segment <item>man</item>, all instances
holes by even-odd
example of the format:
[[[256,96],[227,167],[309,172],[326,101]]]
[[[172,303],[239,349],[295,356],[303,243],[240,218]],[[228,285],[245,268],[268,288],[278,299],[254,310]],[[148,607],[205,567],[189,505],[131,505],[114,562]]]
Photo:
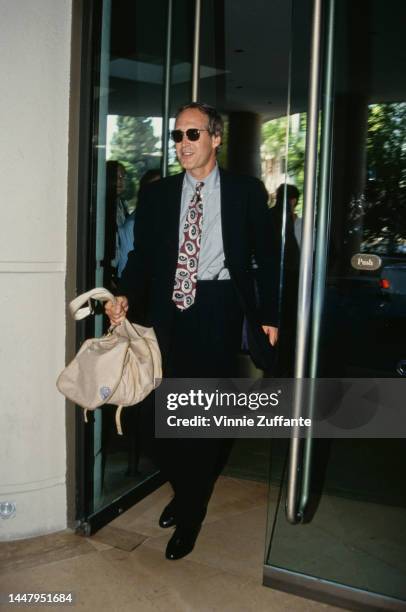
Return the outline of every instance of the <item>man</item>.
[[[258,365],[266,369],[272,357],[272,346],[277,342],[277,277],[267,202],[267,193],[262,183],[254,178],[233,176],[219,169],[216,160],[216,154],[221,142],[223,125],[221,117],[214,108],[204,104],[193,103],[180,108],[172,134],[178,159],[186,172],[159,181],[145,188],[140,195],[135,224],[135,251],[131,253],[119,287],[125,296],[120,296],[115,307],[109,302],[105,307],[112,324],[120,323],[128,312],[129,318],[154,327],[162,351],[164,377],[195,378],[229,377],[236,374],[236,362],[241,343],[242,322],[244,314],[248,322],[251,354]],[[167,559],[180,559],[192,550],[200,529],[214,485],[227,459],[231,446],[230,440],[208,439],[159,439],[158,446],[161,466],[174,490],[174,498],[161,514],[160,527],[177,527],[167,546],[166,555]],[[253,259],[256,265],[254,282]]]

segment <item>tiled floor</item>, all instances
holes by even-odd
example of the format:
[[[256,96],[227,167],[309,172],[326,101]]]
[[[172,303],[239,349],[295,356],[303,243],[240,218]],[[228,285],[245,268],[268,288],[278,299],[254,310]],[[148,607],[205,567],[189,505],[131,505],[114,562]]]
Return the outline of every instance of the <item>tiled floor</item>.
[[[261,586],[267,500],[267,488],[265,484],[222,477],[218,483],[203,527],[194,551],[184,559],[174,562],[165,560],[163,553],[170,534],[159,528],[157,522],[161,510],[171,496],[170,487],[165,485],[89,539],[66,532],[2,545],[0,580],[0,592],[74,591],[76,599],[74,609],[90,611],[183,612],[243,612],[324,611],[333,612],[336,608],[283,593]],[[48,606],[47,610],[62,610],[63,606]],[[18,606],[0,606],[11,611]]]

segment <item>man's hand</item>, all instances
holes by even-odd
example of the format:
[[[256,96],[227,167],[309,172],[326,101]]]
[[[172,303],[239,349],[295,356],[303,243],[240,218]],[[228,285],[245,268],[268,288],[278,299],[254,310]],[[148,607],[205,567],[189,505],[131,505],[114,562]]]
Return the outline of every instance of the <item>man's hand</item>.
[[[105,312],[109,319],[112,326],[116,326],[123,322],[126,316],[128,309],[128,301],[127,297],[123,296],[116,296],[114,305],[112,301],[107,301],[104,306]]]
[[[276,327],[263,325],[262,328],[264,332],[268,337],[269,341],[272,346],[275,346],[278,340],[278,328]]]

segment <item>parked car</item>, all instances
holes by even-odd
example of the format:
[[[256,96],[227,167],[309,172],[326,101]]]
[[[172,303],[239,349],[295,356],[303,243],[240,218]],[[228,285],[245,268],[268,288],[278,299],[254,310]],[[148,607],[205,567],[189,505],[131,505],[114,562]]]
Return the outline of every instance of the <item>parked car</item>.
[[[406,263],[394,263],[384,265],[381,270],[379,281],[380,294],[383,299],[381,305],[384,310],[389,312],[393,316],[399,316],[406,317]]]

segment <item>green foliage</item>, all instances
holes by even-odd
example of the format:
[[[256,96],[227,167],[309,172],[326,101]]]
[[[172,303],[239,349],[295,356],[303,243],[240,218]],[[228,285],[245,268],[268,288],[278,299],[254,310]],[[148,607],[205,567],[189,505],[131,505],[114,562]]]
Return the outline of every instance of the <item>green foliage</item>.
[[[406,103],[393,103],[389,104],[377,104],[369,106],[368,123],[367,152],[368,184],[365,196],[364,239],[371,244],[375,241],[380,247],[380,251],[395,254],[399,246],[406,241]]]
[[[371,177],[381,189],[390,190],[406,187],[406,102],[396,104],[378,104],[369,106],[367,151],[368,155],[368,166]]]
[[[287,168],[289,182],[293,182],[298,188],[300,193],[303,194],[304,172],[305,144],[306,126],[306,116],[304,113],[299,116],[299,122],[295,122],[291,121],[289,125]],[[287,116],[271,120],[263,124],[262,131],[263,152],[268,156],[280,159],[286,159]]]
[[[307,117],[305,113],[300,114],[298,129],[294,134],[291,130],[289,137],[288,164],[288,174],[294,178],[294,182],[298,188],[300,193],[303,194],[304,188],[304,170],[305,158],[306,136],[306,131]]]
[[[388,254],[399,254],[401,247],[406,252],[406,103],[371,104],[368,114],[367,159],[367,183],[364,194],[358,204],[359,213],[354,218],[353,222],[359,224],[362,218],[361,226],[363,233],[363,249]],[[303,193],[306,127],[306,113],[300,115],[299,124],[292,121],[289,127],[289,139],[287,168],[289,180],[295,183],[302,195]],[[283,117],[263,123],[263,146],[265,154],[280,159],[286,158],[286,136],[287,118]]]
[[[159,168],[159,158],[154,159],[158,151],[156,147],[159,139],[154,135],[152,123],[150,118],[126,116],[118,116],[117,121],[117,131],[113,134],[111,150],[111,159],[121,162],[125,166],[128,179],[126,194],[126,199],[130,199],[137,193],[140,179],[149,168]]]
[[[271,120],[263,124],[262,129],[262,137],[263,145],[266,151],[266,153],[273,157],[280,158],[285,157],[286,141],[287,117],[282,117],[280,118]]]

